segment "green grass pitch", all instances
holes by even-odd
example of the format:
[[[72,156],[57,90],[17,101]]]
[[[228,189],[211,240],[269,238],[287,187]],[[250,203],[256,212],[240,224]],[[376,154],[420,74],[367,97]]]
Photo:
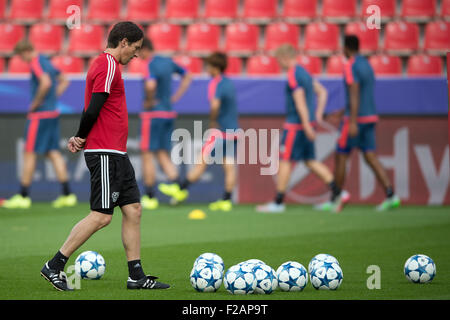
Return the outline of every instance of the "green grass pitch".
[[[73,292],[57,292],[39,274],[41,267],[59,248],[75,223],[88,213],[88,204],[84,203],[69,209],[54,209],[47,203],[34,203],[32,209],[10,211],[0,208],[0,299],[167,299],[171,300],[220,299],[250,300],[259,299],[450,299],[450,207],[433,207],[405,206],[390,212],[375,212],[373,206],[348,206],[340,215],[315,211],[309,206],[290,205],[284,214],[258,214],[251,205],[236,205],[232,212],[209,212],[206,205],[182,205],[175,207],[163,205],[156,211],[144,211],[142,218],[142,261],[146,273],[159,276],[161,281],[172,284],[172,288],[166,291],[150,290],[131,291],[126,289],[127,265],[121,239],[121,213],[117,208],[112,223],[97,233],[70,258],[68,265],[73,264],[77,255],[86,249],[100,252],[106,260],[106,272],[102,280],[81,280],[81,289]],[[233,296],[227,292],[223,286],[216,293],[198,293],[190,286],[189,275],[195,258],[203,252],[215,252],[224,259],[225,268],[251,258],[261,259],[276,269],[280,264],[289,260],[298,261],[306,267],[313,256],[319,253],[329,253],[338,258],[344,273],[343,283],[337,291],[317,291],[309,283],[302,292],[289,293],[277,291],[270,295]],[[432,283],[421,285],[409,283],[403,274],[403,266],[408,257],[417,253],[429,255],[436,262],[437,274]],[[368,265],[378,265],[381,271],[381,289],[368,290],[366,282],[370,274],[366,273]],[[205,220],[188,220],[189,211],[199,208],[208,213]]]

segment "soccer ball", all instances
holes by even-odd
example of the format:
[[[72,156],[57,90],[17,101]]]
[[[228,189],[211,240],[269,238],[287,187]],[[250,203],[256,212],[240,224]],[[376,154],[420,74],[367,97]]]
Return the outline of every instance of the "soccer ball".
[[[104,258],[98,253],[94,251],[85,251],[80,254],[76,259],[75,264],[75,270],[76,274],[80,276],[83,279],[100,279],[105,272],[105,268],[106,266]]]
[[[282,291],[302,291],[307,284],[308,280],[308,274],[306,268],[301,264],[297,262],[293,261],[288,261],[279,266],[276,272],[278,283],[278,285]]]
[[[334,290],[338,289],[342,282],[343,278],[343,273],[341,268],[338,264],[333,262],[331,263],[323,261],[318,261],[315,265],[310,274],[310,279],[311,283],[315,289],[326,290]]]
[[[319,261],[323,261],[329,263],[335,263],[339,265],[339,263],[337,259],[333,256],[328,254],[325,254],[321,253],[323,254],[318,254],[312,258],[308,266],[308,272],[310,275],[314,267]]]
[[[429,257],[425,255],[421,254],[416,254],[418,255],[411,256],[406,262],[404,266],[404,274],[408,280],[414,283],[427,283],[432,281],[435,276],[436,272],[436,267],[434,261]]]
[[[246,294],[250,294],[254,292],[257,284],[256,278],[253,272],[253,266],[249,264],[244,264],[240,265],[235,265],[229,268],[225,274],[224,279],[224,285],[227,291],[233,294],[238,294],[242,295]]]
[[[223,274],[219,269],[217,264],[199,262],[193,267],[190,276],[190,282],[194,289],[200,292],[215,292],[221,287]]]
[[[218,255],[214,253],[204,253],[197,257],[197,258],[194,263],[194,267],[197,263],[203,262],[204,263],[209,263],[216,264],[222,274],[224,271],[224,263],[222,258]]]
[[[253,268],[253,272],[256,278],[257,284],[255,289],[255,293],[264,294],[269,294],[273,292],[278,286],[278,282],[275,270],[269,266],[265,264],[255,264]]]

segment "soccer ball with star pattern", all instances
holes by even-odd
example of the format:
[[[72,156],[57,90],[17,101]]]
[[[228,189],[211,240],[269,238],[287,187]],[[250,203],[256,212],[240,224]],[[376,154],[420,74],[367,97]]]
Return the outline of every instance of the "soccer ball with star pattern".
[[[276,272],[278,282],[278,286],[280,287],[281,291],[302,291],[307,284],[308,280],[308,274],[306,268],[301,264],[297,262],[293,261],[288,261],[279,266]]]
[[[322,290],[337,290],[340,286],[342,282],[343,278],[343,273],[341,267],[336,262],[330,262],[320,261],[316,263],[310,274],[310,280],[312,285],[315,289]]]
[[[220,287],[222,283],[223,279],[223,274],[216,264],[211,263],[199,262],[194,265],[190,274],[190,283],[194,289],[200,292],[213,292],[217,291]]]
[[[240,295],[251,294],[255,291],[257,284],[257,280],[253,271],[254,264],[243,264],[239,265],[235,265],[229,268],[225,274],[224,279],[224,285],[227,291],[232,294],[236,294]]]

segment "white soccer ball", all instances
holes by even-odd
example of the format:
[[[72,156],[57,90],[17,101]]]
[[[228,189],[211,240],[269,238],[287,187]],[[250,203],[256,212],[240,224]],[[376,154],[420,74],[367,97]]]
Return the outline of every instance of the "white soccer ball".
[[[219,265],[217,266],[222,273],[224,272],[224,262],[222,258],[218,255],[214,253],[204,253],[197,257],[197,258],[194,263],[194,267],[197,263],[203,262],[201,263],[211,263]]]
[[[85,251],[80,254],[76,259],[75,264],[75,270],[76,274],[80,276],[83,279],[100,279],[105,272],[105,268],[106,266],[104,258],[98,253],[94,251]]]
[[[193,266],[190,276],[190,282],[194,289],[200,292],[213,292],[217,291],[220,287],[222,283],[223,279],[223,273],[221,272],[216,264],[200,262]]]
[[[425,255],[421,254],[417,254],[410,257],[406,262],[404,266],[404,274],[408,280],[414,283],[428,283],[432,281],[435,276],[436,272],[436,266],[433,260],[429,257]]]
[[[339,288],[342,282],[343,278],[343,273],[341,267],[336,263],[332,262],[332,263],[320,261],[316,263],[310,274],[310,279],[311,283],[315,289],[326,290],[335,290]]]
[[[255,290],[255,293],[264,294],[269,294],[276,290],[278,286],[278,282],[276,273],[274,269],[269,266],[265,264],[255,264],[253,268],[253,272],[255,276],[257,283]]]
[[[282,291],[302,291],[308,283],[308,274],[306,268],[301,264],[297,262],[293,261],[288,261],[279,266],[276,272],[278,283],[278,285]]]
[[[233,294],[238,294],[242,295],[247,294],[252,294],[255,290],[257,283],[255,275],[253,272],[253,266],[250,264],[244,264],[240,265],[235,265],[229,268],[225,274],[224,279],[224,285],[227,291]]]
[[[320,253],[322,254],[318,254],[312,258],[308,266],[308,272],[310,275],[315,265],[316,264],[321,261],[323,261],[329,263],[335,263],[339,265],[339,263],[337,259],[333,256],[328,254],[326,254]]]

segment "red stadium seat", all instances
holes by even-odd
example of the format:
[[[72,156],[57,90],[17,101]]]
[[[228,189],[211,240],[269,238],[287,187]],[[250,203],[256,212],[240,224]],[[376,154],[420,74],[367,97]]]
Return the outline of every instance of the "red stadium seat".
[[[51,61],[54,66],[62,72],[67,73],[82,73],[84,70],[84,63],[83,59],[79,57],[65,56],[56,56],[51,59]]]
[[[313,20],[317,15],[317,0],[285,0],[283,4],[282,16],[285,20],[285,21],[298,23],[303,22],[307,22]]]
[[[180,56],[175,56],[173,60],[178,64],[183,67],[187,69],[190,73],[195,74],[201,74],[202,72],[203,66],[202,59],[198,57],[192,57],[184,55]]]
[[[225,74],[228,75],[240,75],[242,72],[243,65],[242,60],[241,58],[237,57],[228,56],[227,59],[227,67],[225,71]]]
[[[338,75],[343,76],[345,60],[345,57],[341,55],[333,55],[328,58],[326,64],[326,73],[329,75]]]
[[[121,8],[121,0],[89,0],[88,11],[88,19],[94,22],[112,22],[119,19],[120,12]]]
[[[32,22],[42,18],[42,14],[44,6],[44,0],[12,0],[10,4],[10,13],[9,18],[19,21],[28,22]]]
[[[199,0],[166,0],[166,18],[174,22],[189,22],[197,18],[198,14],[199,4]]]
[[[387,52],[397,54],[410,54],[414,51],[418,49],[419,39],[419,28],[417,24],[409,22],[397,21],[387,23],[385,30],[385,34],[384,47]]]
[[[436,0],[402,0],[401,16],[405,19],[411,21],[422,22],[430,20],[434,16],[436,15]]]
[[[408,76],[443,76],[443,63],[441,58],[437,56],[419,55],[414,55],[409,58],[407,65],[407,72]]]
[[[49,54],[54,54],[58,52],[61,48],[64,35],[64,31],[62,25],[55,25],[48,23],[41,23],[33,25],[30,29],[30,33],[29,36],[30,40],[34,47],[37,51]]]
[[[262,22],[260,23],[265,23],[276,16],[277,10],[277,0],[244,0],[243,12],[243,16],[249,21],[257,23]]]
[[[72,5],[78,6],[80,9],[80,13],[83,12],[83,0],[50,0],[49,5],[48,18],[54,21],[58,21],[65,22],[69,16],[73,14],[71,10],[68,14],[67,12],[67,8]]]
[[[361,16],[366,17],[374,13],[371,10],[368,14],[367,10],[370,6],[375,5],[379,7],[380,9],[381,21],[386,21],[393,18],[396,14],[396,0],[364,0],[362,1],[361,10]]]
[[[317,75],[322,73],[322,61],[320,57],[314,56],[301,55],[297,57],[297,62],[311,74],[313,75]]]
[[[6,0],[0,0],[0,19],[3,19],[5,17],[6,5]]]
[[[16,73],[25,74],[30,73],[30,65],[24,61],[18,56],[16,55],[17,56],[13,56],[9,61],[8,72],[11,73]]]
[[[369,62],[374,70],[376,75],[402,75],[402,65],[401,58],[397,56],[391,56],[382,54],[380,55],[374,55],[369,58]]]
[[[226,40],[225,44],[225,48],[227,52],[239,55],[246,55],[250,54],[258,49],[259,39],[259,28],[254,25],[240,22],[242,23],[236,23],[230,24],[226,26],[225,35]]]
[[[98,53],[103,50],[104,44],[104,30],[102,26],[93,24],[82,23],[80,29],[74,29],[70,30],[69,39],[69,51],[73,54],[87,56]]]
[[[431,22],[426,25],[425,30],[425,36],[424,47],[428,52],[432,52],[441,54],[445,54],[448,51],[450,51],[450,22],[438,21],[434,21],[436,22]]]
[[[210,21],[218,23],[219,22],[228,22],[236,18],[238,9],[238,0],[229,0],[225,1],[221,0],[206,0],[205,5],[205,17]]]
[[[450,21],[450,0],[442,0],[441,3],[441,15],[446,21]]]
[[[24,38],[25,34],[25,29],[23,26],[9,23],[1,23],[0,26],[0,54],[12,54],[15,46],[17,42]]]
[[[355,35],[359,38],[360,44],[360,51],[364,54],[368,54],[374,52],[378,50],[379,36],[379,29],[368,29],[366,23],[360,21],[358,22],[351,22],[346,25],[345,30],[345,34],[350,35],[350,34]]]
[[[153,24],[148,27],[146,33],[148,38],[150,38],[152,42],[154,47],[156,51],[172,52],[180,50],[181,31],[181,27],[178,25],[163,23],[159,23],[157,24]]]
[[[336,22],[346,22],[353,18],[356,14],[356,0],[348,0],[344,1],[340,0],[322,0],[322,15],[326,20]]]
[[[129,61],[127,73],[138,74],[144,76],[147,74],[148,66],[149,61],[139,58],[134,58],[130,62]]]
[[[127,0],[127,9],[126,20],[140,22],[146,22],[155,20],[159,17],[160,0]]]
[[[187,42],[186,49],[192,54],[205,54],[209,53],[213,51],[217,51],[219,47],[220,31],[220,26],[216,25],[204,23],[196,23],[188,26],[187,31]]]
[[[280,68],[278,63],[273,56],[263,55],[256,55],[250,57],[247,62],[247,75],[275,75],[280,73]]]
[[[297,50],[298,48],[300,32],[300,28],[296,25],[292,24],[287,24],[282,22],[276,23],[270,24],[266,27],[265,38],[265,50],[269,51],[274,50],[284,43],[288,43],[292,44]]]
[[[0,58],[0,73],[4,72],[5,68],[5,60],[2,58]]]
[[[339,29],[337,25],[329,23],[316,22],[307,25],[306,27],[304,48],[310,53],[314,53],[320,55],[328,55],[332,53],[338,49],[339,39]]]

